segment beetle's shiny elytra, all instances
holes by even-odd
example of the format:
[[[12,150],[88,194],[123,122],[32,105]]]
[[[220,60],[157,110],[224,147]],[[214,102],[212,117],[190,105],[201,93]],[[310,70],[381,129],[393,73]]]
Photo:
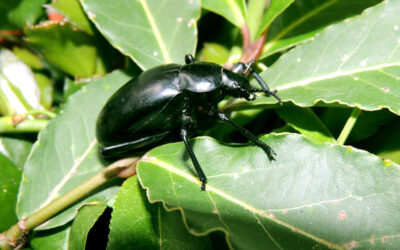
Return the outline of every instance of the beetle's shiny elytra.
[[[184,143],[201,182],[201,189],[205,190],[207,179],[188,141],[189,134],[194,126],[204,121],[206,117],[213,120],[219,120],[229,123],[256,145],[262,148],[267,154],[269,158],[273,160],[274,151],[250,132],[229,119],[226,115],[217,109],[217,104],[226,96],[230,96],[252,100],[256,99],[255,92],[263,92],[268,96],[272,95],[281,102],[275,91],[270,91],[267,85],[251,67],[242,63],[237,63],[231,71],[213,63],[201,62],[195,63],[191,54],[185,57],[186,65],[172,64],[162,65],[143,72],[137,77],[129,81],[123,86],[111,97],[103,108],[97,120],[96,134],[102,153],[106,157],[119,157],[135,151],[142,151],[169,141],[173,141],[181,138]],[[249,70],[261,85],[262,89],[251,89],[246,74]]]

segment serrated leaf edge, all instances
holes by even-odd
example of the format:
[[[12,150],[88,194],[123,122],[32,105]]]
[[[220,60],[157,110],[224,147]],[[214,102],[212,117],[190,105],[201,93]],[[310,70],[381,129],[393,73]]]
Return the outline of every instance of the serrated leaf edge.
[[[206,192],[212,192],[238,205],[251,212],[256,218],[258,221],[257,215],[266,219],[272,221],[289,229],[305,236],[331,248],[342,249],[343,247],[337,244],[332,243],[291,225],[278,219],[272,215],[267,215],[264,210],[259,209],[247,204],[216,188],[209,184],[206,187]],[[175,207],[168,207],[165,201],[161,199],[151,199],[150,187],[144,185],[140,176],[140,171],[137,172],[139,182],[145,190],[150,203],[161,202],[167,211],[171,211],[180,210],[185,226],[188,230],[188,231],[197,236],[204,236],[213,231],[220,230],[224,232],[230,248],[233,248],[229,238],[229,232],[224,228],[218,227],[202,232],[195,232],[191,230],[187,223],[185,213],[183,208],[179,206]],[[188,180],[201,186],[201,182],[195,177],[180,170],[169,164],[154,157],[148,157],[146,153],[141,159],[140,162],[145,162],[155,164]],[[273,242],[281,249],[280,245],[274,240],[265,227],[262,226],[263,229]],[[281,133],[276,135],[290,135],[290,133]],[[298,135],[308,141],[312,142],[302,135]],[[323,143],[326,144],[333,145],[330,143]],[[372,154],[372,155],[378,158],[378,157]]]

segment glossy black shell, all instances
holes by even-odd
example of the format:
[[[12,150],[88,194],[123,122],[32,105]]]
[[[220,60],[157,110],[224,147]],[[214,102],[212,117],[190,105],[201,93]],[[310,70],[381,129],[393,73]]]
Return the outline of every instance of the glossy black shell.
[[[224,97],[221,89],[222,67],[216,64],[210,63],[194,63],[185,65],[170,64],[159,66],[141,73],[139,76],[131,80],[124,85],[111,97],[103,108],[98,118],[97,123],[96,135],[99,143],[104,147],[108,147],[128,142],[136,142],[129,146],[129,150],[141,149],[143,147],[156,144],[161,140],[171,136],[176,135],[176,131],[180,129],[182,125],[182,116],[184,112],[193,109],[197,109],[201,106],[216,105]]]

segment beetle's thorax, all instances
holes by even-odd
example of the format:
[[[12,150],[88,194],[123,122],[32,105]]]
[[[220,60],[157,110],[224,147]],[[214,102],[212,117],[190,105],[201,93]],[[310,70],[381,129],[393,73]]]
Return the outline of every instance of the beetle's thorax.
[[[194,63],[181,66],[179,70],[179,88],[181,92],[185,95],[189,106],[194,110],[203,109],[208,109],[208,107],[213,107],[217,105],[224,97],[224,93],[221,88],[222,77],[221,72],[222,67],[216,64],[212,63],[202,63]]]

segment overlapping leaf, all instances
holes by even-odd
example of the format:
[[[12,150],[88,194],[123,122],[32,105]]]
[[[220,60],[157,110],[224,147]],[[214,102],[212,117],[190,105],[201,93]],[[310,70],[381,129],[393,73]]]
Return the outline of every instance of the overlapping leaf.
[[[218,14],[224,17],[229,21],[235,25],[240,28],[245,24],[246,18],[246,12],[245,1],[243,0],[224,0],[220,1],[208,0],[203,0],[202,3],[202,7]]]
[[[27,158],[32,146],[31,142],[18,139],[9,138],[5,137],[0,137],[0,153],[2,154],[8,158],[16,165],[19,170],[22,170],[22,168]]]
[[[366,152],[349,147],[330,144],[314,144],[299,135],[289,134],[264,136],[263,140],[272,147],[277,154],[275,161],[269,161],[265,153],[260,148],[253,146],[223,145],[209,138],[197,138],[191,141],[195,152],[208,178],[208,184],[205,192],[200,191],[200,184],[182,142],[159,147],[149,152],[137,168],[141,183],[148,191],[150,201],[162,201],[171,209],[181,209],[192,233],[202,235],[212,230],[221,229],[226,233],[230,244],[237,249],[302,249],[325,248],[391,248],[400,244],[398,235],[399,221],[392,219],[399,217],[400,195],[400,166],[392,162],[383,160]]]
[[[44,15],[44,10],[42,6],[44,4],[48,1],[46,0],[23,0],[19,1],[15,1],[13,2],[18,2],[18,5],[13,9],[9,11],[6,15],[10,22],[22,29],[27,25],[34,25],[37,20],[43,15]],[[7,6],[9,4],[5,4],[6,7]]]
[[[177,63],[183,63],[185,54],[190,53],[194,54],[197,41],[197,30],[196,23],[200,13],[200,5],[199,0],[174,0],[152,1],[143,0],[127,1],[120,0],[110,1],[80,0],[88,16],[96,25],[99,30],[109,41],[112,44],[123,53],[130,57],[143,69],[147,69],[162,64],[174,62]]]
[[[40,90],[38,85],[30,68],[20,60],[10,51],[6,49],[0,49],[0,111],[3,115],[18,114],[23,114],[32,109],[40,109],[43,107],[40,103]]]
[[[103,203],[99,203],[101,204],[85,206],[80,209],[74,221],[63,226],[52,229],[41,231],[35,231],[33,239],[30,243],[33,249],[51,249],[76,250],[85,249],[88,234],[90,230],[106,208],[106,205]]]
[[[78,214],[74,220],[71,227],[71,233],[69,234],[68,241],[69,247],[66,249],[77,250],[84,249],[86,245],[88,235],[90,230],[94,225],[98,219],[103,213],[106,208],[107,207],[105,203],[99,203],[101,204],[85,206],[80,209]]]
[[[297,105],[308,106],[321,101],[328,103],[336,102],[350,106],[356,106],[365,110],[378,110],[386,107],[396,114],[400,114],[400,77],[400,14],[400,2],[389,0],[366,11],[362,15],[332,26],[317,35],[314,40],[292,50],[280,58],[269,70],[265,71],[261,75],[272,87],[278,90],[279,95],[283,100],[292,101]],[[262,103],[267,100],[261,98],[257,103]],[[384,37],[385,42],[381,42]]]
[[[321,143],[328,142],[335,143],[335,140],[330,132],[326,127],[323,122],[319,119],[311,109],[307,108],[301,108],[293,106],[294,107],[285,107],[274,110],[286,123],[288,125],[292,127],[299,132],[315,143]]]
[[[110,232],[108,249],[202,249],[210,249],[210,243],[207,238],[199,238],[188,233],[184,225],[180,213],[176,211],[171,213],[166,212],[161,204],[149,205],[142,189],[140,189],[136,175],[125,182],[119,192],[113,207],[112,218],[110,224]]]
[[[48,8],[52,8],[56,10],[56,11],[64,16],[64,18],[77,27],[87,32],[88,34],[93,35],[94,33],[93,28],[92,28],[89,20],[86,16],[80,4],[79,0],[56,0],[58,1],[53,1],[51,4],[46,6]]]
[[[78,185],[103,169],[98,150],[95,135],[95,123],[98,115],[103,105],[111,94],[129,79],[128,75],[117,71],[84,87],[78,92],[70,97],[65,109],[62,113],[50,122],[46,128],[39,135],[39,139],[34,145],[33,150],[24,167],[23,178],[21,184],[17,209],[18,218],[22,219]],[[63,225],[74,217],[77,209],[86,203],[106,200],[116,192],[117,188],[112,186],[89,197],[70,207],[43,225],[42,229]]]
[[[257,37],[268,28],[271,23],[290,5],[295,1],[293,0],[287,0],[281,1],[283,0],[278,1],[274,0],[276,1],[270,1],[270,5],[268,9],[262,19],[259,26],[256,37]]]
[[[29,44],[41,53],[49,62],[71,75],[77,77],[90,77],[95,73],[97,65],[97,60],[98,52],[96,46],[96,42],[92,36],[85,32],[78,29],[69,23],[45,22],[26,31],[27,38],[26,39]]]

